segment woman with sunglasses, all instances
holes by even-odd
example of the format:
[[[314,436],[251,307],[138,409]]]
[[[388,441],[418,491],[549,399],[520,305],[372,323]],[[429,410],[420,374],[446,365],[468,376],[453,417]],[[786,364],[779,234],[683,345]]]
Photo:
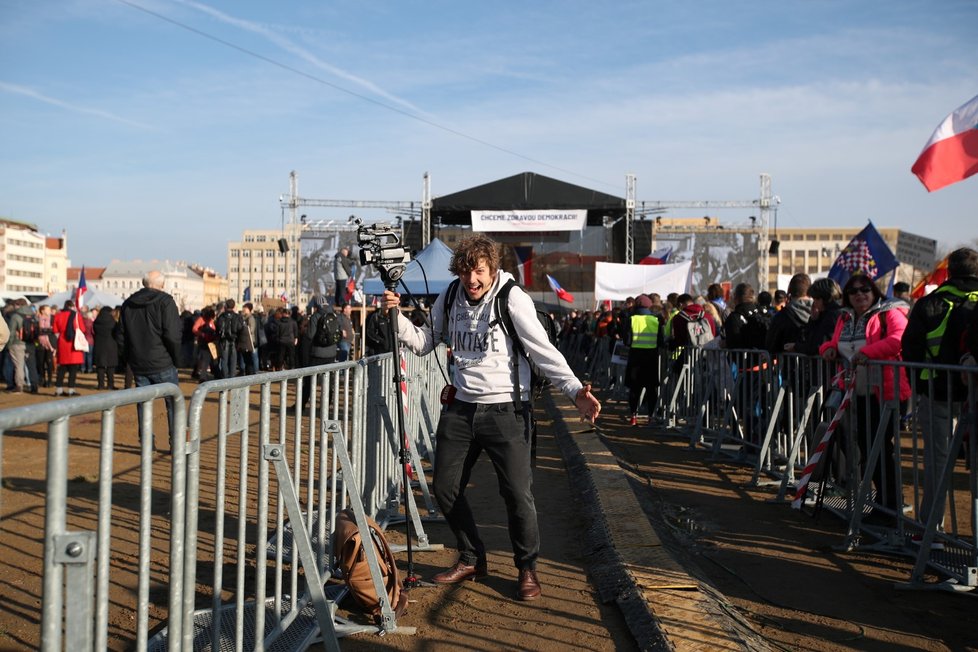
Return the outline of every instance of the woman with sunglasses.
[[[819,353],[827,361],[846,359],[856,372],[855,398],[853,402],[855,412],[856,436],[860,452],[860,467],[863,474],[867,473],[865,461],[876,435],[880,431],[882,404],[895,398],[904,401],[910,397],[910,387],[903,369],[899,369],[899,387],[895,387],[893,369],[883,369],[877,366],[869,368],[865,363],[869,360],[900,360],[901,339],[907,324],[905,304],[886,299],[873,281],[866,274],[858,273],[850,277],[843,289],[843,307],[830,340],[821,345]],[[894,451],[894,415],[899,418],[899,411],[891,412],[883,430],[885,436],[880,462],[872,471],[877,494],[877,501],[894,514],[899,514],[903,504]]]

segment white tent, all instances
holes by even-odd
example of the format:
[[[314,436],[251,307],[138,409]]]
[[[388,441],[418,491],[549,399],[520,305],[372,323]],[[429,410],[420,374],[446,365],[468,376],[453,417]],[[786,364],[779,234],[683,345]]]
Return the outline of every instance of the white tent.
[[[429,294],[441,294],[455,277],[447,270],[452,256],[452,250],[440,240],[436,238],[408,264],[402,278],[411,294],[418,296]],[[363,289],[364,295],[378,295],[383,293],[384,286],[380,276],[367,279],[364,283]],[[398,283],[398,292],[404,293],[404,288]]]
[[[124,300],[116,295],[106,292],[89,288],[84,295],[83,301],[83,305],[89,307],[101,307],[105,306],[114,307],[121,306]],[[51,305],[60,309],[66,301],[73,301],[75,292],[74,288],[62,292],[56,293],[36,303],[36,305]]]
[[[600,262],[596,262],[595,275],[594,297],[596,301],[607,300],[622,300],[642,294],[657,293],[664,297],[671,292],[683,293],[689,291],[692,261],[682,263],[661,265],[634,265]]]

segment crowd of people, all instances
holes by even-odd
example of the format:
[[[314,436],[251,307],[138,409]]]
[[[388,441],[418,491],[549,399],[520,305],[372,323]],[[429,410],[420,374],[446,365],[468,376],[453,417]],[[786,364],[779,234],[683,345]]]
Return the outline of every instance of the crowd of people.
[[[664,300],[655,293],[627,299],[623,306],[583,313],[571,311],[560,325],[561,350],[581,350],[586,360],[603,347],[613,348],[620,342],[630,349],[623,379],[629,390],[630,424],[638,425],[639,397],[644,390],[649,416],[653,413],[658,391],[662,350],[679,366],[687,346],[768,352],[773,361],[784,352],[820,357],[827,362],[852,371],[852,376],[839,375],[839,383],[852,383],[860,461],[864,465],[877,433],[885,433],[879,465],[861,471],[871,474],[879,501],[892,515],[902,507],[892,423],[880,423],[885,414],[882,405],[895,400],[902,406],[894,418],[914,416],[925,442],[922,517],[926,517],[948,457],[948,445],[968,392],[963,375],[930,369],[899,369],[896,375],[866,362],[907,362],[974,367],[978,352],[978,251],[961,247],[948,256],[948,279],[929,294],[913,302],[908,283],[894,283],[891,296],[885,296],[878,283],[864,272],[855,271],[842,286],[828,277],[812,281],[806,273],[793,275],[785,292],[758,292],[748,283],[737,284],[726,300],[720,284],[711,285],[704,295],[670,294]],[[907,406],[914,390],[916,414],[907,415]]]
[[[313,300],[305,313],[296,308],[276,308],[266,312],[248,301],[239,307],[233,299],[198,310],[178,312],[179,338],[176,367],[190,369],[192,378],[200,381],[349,360],[359,348],[356,343],[360,335],[349,304],[334,304]],[[137,384],[128,360],[121,322],[123,306],[102,306],[84,307],[79,311],[71,300],[59,308],[48,305],[30,305],[25,298],[9,301],[2,311],[4,331],[9,332],[0,362],[7,391],[13,393],[38,393],[41,389],[54,387],[54,395],[76,395],[79,375],[93,375],[97,390],[127,389]],[[365,355],[374,355],[391,350],[386,317],[374,310],[367,319]],[[330,337],[316,337],[317,329],[329,323]]]

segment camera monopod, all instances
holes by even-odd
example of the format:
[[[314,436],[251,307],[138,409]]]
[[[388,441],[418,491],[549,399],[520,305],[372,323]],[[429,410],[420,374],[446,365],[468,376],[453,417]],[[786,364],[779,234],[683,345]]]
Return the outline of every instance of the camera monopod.
[[[411,488],[408,470],[409,464],[408,439],[404,414],[404,401],[400,385],[406,381],[399,363],[397,329],[399,306],[392,306],[388,312],[388,340],[393,348],[393,377],[396,411],[395,419],[399,443],[398,460],[401,466],[402,478],[402,502],[404,507],[407,561],[407,570],[403,585],[406,590],[424,585],[414,573],[412,520],[410,510],[409,494]],[[397,285],[403,274],[410,256],[401,243],[398,234],[386,225],[363,225],[359,218],[354,218],[358,228],[358,241],[361,263],[373,265],[377,269],[386,290],[396,292]]]

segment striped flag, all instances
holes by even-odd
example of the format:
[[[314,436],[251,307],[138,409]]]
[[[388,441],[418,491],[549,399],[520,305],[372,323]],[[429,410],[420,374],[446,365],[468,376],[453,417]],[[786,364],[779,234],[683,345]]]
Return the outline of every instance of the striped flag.
[[[82,317],[82,310],[84,306],[84,296],[87,292],[87,284],[85,276],[85,267],[83,266],[81,270],[78,284],[76,288],[74,300],[75,308],[75,333],[73,346],[76,351],[82,351],[86,352],[90,349],[88,343],[84,329],[84,321]]]
[[[555,293],[559,300],[565,301],[569,303],[573,303],[574,299],[573,295],[563,289],[557,281],[551,275],[545,275],[551,288]]]
[[[673,250],[673,248],[670,244],[668,247],[657,249],[639,261],[639,265],[660,265],[667,264]]]
[[[930,193],[934,191],[964,179],[978,172],[978,96],[975,96],[944,119],[935,130],[911,169]]]
[[[533,246],[515,246],[513,247],[517,260],[517,269],[519,273],[519,282],[526,288],[530,288],[532,283],[532,258]]]

